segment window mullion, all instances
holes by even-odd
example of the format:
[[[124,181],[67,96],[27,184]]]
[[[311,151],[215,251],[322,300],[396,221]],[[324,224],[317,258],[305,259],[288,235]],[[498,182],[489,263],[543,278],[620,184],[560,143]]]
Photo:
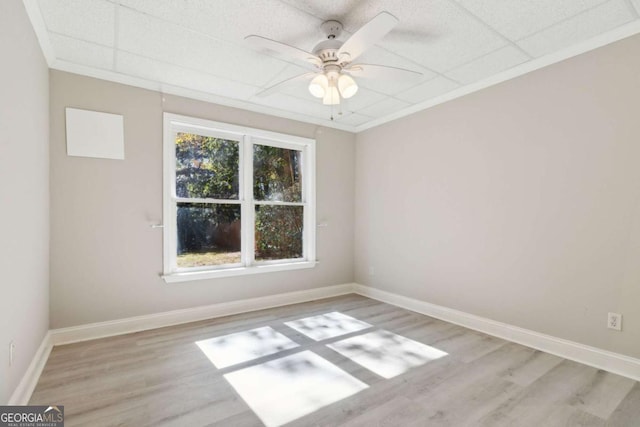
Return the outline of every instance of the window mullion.
[[[176,203],[188,203],[211,204],[241,204],[241,201],[238,199],[217,199],[195,198],[174,197],[173,200]]]
[[[304,206],[308,204],[304,202],[286,202],[276,201],[264,200],[262,201],[254,201],[253,203],[256,205],[260,205],[279,206]]]
[[[303,173],[302,177],[303,181],[303,200],[305,204],[304,210],[303,255],[308,261],[316,261],[315,233],[316,231],[316,209],[315,178],[315,145],[308,145],[303,151]]]
[[[253,146],[250,136],[245,135],[243,139],[243,150],[242,169],[241,171],[243,183],[242,201],[242,251],[243,265],[248,266],[254,264],[255,240],[254,231],[255,211],[253,201]]]
[[[176,192],[175,187],[175,143],[176,133],[169,122],[165,121],[164,128],[163,166],[165,170],[163,188],[164,186],[163,209],[163,239],[164,243],[163,252],[163,270],[166,275],[174,271],[176,267],[176,256],[177,240],[176,233],[171,233],[175,229],[177,205],[175,201]]]

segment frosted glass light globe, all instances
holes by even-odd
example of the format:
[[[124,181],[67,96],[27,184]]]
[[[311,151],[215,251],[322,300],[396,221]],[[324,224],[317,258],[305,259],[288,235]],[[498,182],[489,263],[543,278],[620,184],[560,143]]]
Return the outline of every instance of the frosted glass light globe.
[[[328,78],[323,74],[319,74],[311,80],[309,86],[309,90],[311,94],[315,97],[319,98],[323,98],[325,96],[327,89],[329,85],[328,82]]]
[[[342,74],[338,80],[338,87],[343,98],[348,99],[355,95],[358,90],[358,86],[352,77],[346,74]]]

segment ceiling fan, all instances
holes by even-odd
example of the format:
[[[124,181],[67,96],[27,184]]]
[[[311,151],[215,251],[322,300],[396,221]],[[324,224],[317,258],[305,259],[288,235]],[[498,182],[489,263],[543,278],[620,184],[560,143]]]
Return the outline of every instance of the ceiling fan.
[[[337,39],[342,34],[343,26],[339,21],[331,20],[322,23],[321,28],[327,38],[319,43],[309,52],[290,45],[257,35],[249,35],[244,39],[255,47],[265,49],[282,54],[303,64],[312,71],[282,81],[259,92],[256,96],[266,96],[278,91],[284,87],[302,80],[311,80],[308,87],[311,94],[320,99],[326,105],[339,105],[341,99],[348,99],[355,95],[358,90],[358,86],[353,77],[381,79],[404,79],[421,77],[422,73],[411,70],[383,65],[356,63],[352,62],[380,40],[398,24],[399,20],[388,12],[381,12],[343,42]]]

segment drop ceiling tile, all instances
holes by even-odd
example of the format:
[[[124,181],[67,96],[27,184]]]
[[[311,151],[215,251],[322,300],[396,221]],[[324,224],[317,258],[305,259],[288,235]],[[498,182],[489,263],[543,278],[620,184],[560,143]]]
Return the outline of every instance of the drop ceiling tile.
[[[114,49],[84,41],[61,35],[50,33],[50,40],[54,50],[56,58],[73,63],[101,69],[111,70],[113,66]]]
[[[355,126],[456,89],[458,83],[446,78],[443,73],[465,84],[514,66],[523,58],[505,37],[525,37],[517,42],[531,56],[540,56],[580,42],[624,24],[639,17],[630,5],[640,8],[640,0],[511,0],[507,6],[502,0],[351,0],[318,2],[314,0],[36,0],[41,9],[57,59],[96,68],[113,69],[137,77],[221,96],[243,100],[270,107],[275,114],[296,113],[315,119],[329,119],[332,110],[308,93],[306,81],[268,97],[254,98],[260,89],[305,71],[288,59],[282,60],[255,50],[243,40],[246,35],[257,34],[309,50],[321,39],[320,24],[327,19],[339,19],[344,25],[343,41],[384,9],[399,18],[400,24],[356,61],[417,70],[424,74],[419,81],[378,80],[356,77],[360,89],[354,98],[344,101],[339,109],[333,108],[337,119]],[[113,46],[117,46],[114,63]],[[341,108],[343,116],[336,116]]]
[[[309,83],[313,76],[308,74],[310,74],[309,70],[292,64],[289,64],[269,82],[263,86],[267,88],[298,76],[309,75],[300,80],[293,80],[293,81],[283,85],[278,89],[277,93],[284,93],[311,101],[317,99],[312,96],[308,90]]]
[[[502,0],[455,0],[460,4],[505,36],[512,40],[518,40],[596,6],[607,0],[510,0],[506,2]]]
[[[446,76],[458,82],[465,84],[469,84],[498,73],[513,67],[529,60],[530,58],[520,50],[510,45],[509,45],[446,73]]]
[[[438,96],[456,89],[461,85],[444,77],[437,77],[435,78],[423,83],[397,95],[396,97],[402,100],[416,104]]]
[[[298,81],[293,84],[285,86],[277,92],[304,100],[308,102],[317,103],[322,103],[321,99],[316,97],[312,96],[308,89],[309,81],[311,80],[306,80],[302,81]]]
[[[611,0],[603,4],[533,35],[518,42],[519,46],[534,57],[539,57],[591,38],[629,22],[635,19],[624,0]]]
[[[356,80],[361,87],[369,89],[386,95],[393,96],[411,87],[424,80],[423,78],[411,80],[399,80],[377,79],[369,79],[361,78]]]
[[[355,63],[377,64],[407,69],[422,73],[425,79],[434,77],[436,73],[407,58],[400,56],[386,49],[375,46],[373,46],[362,55],[352,62]]]
[[[189,89],[235,99],[246,100],[255,94],[259,89],[256,87],[236,82],[193,70],[124,52],[118,52],[116,71],[135,77],[141,78]]]
[[[46,25],[49,31],[92,42],[107,46],[113,46],[114,40],[115,5],[103,0],[40,0],[39,5]]]
[[[281,93],[275,93],[264,97],[257,97],[255,96],[250,99],[250,102],[265,106],[273,107],[273,108],[296,113],[320,119],[326,120],[330,119],[332,112],[331,107],[323,105],[320,100],[310,101]],[[333,114],[337,116],[338,109],[334,107]]]
[[[404,91],[413,86],[414,86],[428,79],[424,75],[416,78],[402,79],[392,80],[394,79],[372,78],[368,78],[360,77],[353,75],[360,87],[368,89],[385,95],[394,96],[399,93]]]
[[[220,77],[256,86],[263,86],[286,67],[286,63],[264,55],[257,55],[254,51],[190,31],[178,26],[123,7],[120,13],[118,44],[119,49],[183,67],[197,70]]]
[[[389,114],[394,113],[403,109],[410,106],[410,104],[404,101],[389,97],[382,101],[370,106],[357,111],[356,112],[360,114],[376,118],[382,117]]]
[[[417,72],[422,73],[422,76],[402,79],[371,79],[362,77],[358,78],[356,73],[354,76],[361,86],[389,95],[394,95],[415,85],[421,82],[435,77],[437,74],[414,62],[393,53],[385,49],[373,46],[374,47],[356,59],[353,63],[372,64],[381,65],[406,69]]]
[[[344,115],[340,116],[336,119],[337,122],[353,126],[358,126],[373,120],[373,118],[356,113],[345,113]]]
[[[359,88],[356,94],[351,98],[344,100],[344,108],[348,111],[357,111],[381,101],[386,98],[385,94],[373,91],[362,86],[363,82],[359,79],[356,79],[357,83],[359,83]]]
[[[281,0],[282,2],[323,20],[330,20],[328,19],[340,20],[347,16],[357,8],[361,2],[361,0],[353,0],[331,1],[320,2],[316,0]]]
[[[323,19],[330,18],[339,20],[343,23],[346,33],[339,38],[346,40],[349,34],[356,31],[382,11],[387,11],[397,17],[400,22],[378,45],[397,56],[436,71],[445,71],[506,45],[506,41],[468,13],[464,8],[448,0],[399,1],[391,0],[338,2],[290,1],[288,2]],[[362,57],[356,61],[365,62]],[[434,77],[426,75],[425,79]]]
[[[294,45],[303,49],[311,49],[322,37],[320,26],[322,21],[297,8],[277,0],[236,0],[232,1],[190,0],[186,1],[164,0],[119,0],[122,5],[182,26],[189,29],[221,39],[244,45],[244,38],[248,35],[255,34]]]
[[[505,40],[455,2],[447,0],[400,1],[394,0],[379,0],[371,2],[360,1],[344,18],[344,24],[347,31],[355,31],[382,11],[388,11],[399,19],[399,25],[377,44],[397,55],[404,57],[435,71],[440,72],[454,68],[508,44]]]

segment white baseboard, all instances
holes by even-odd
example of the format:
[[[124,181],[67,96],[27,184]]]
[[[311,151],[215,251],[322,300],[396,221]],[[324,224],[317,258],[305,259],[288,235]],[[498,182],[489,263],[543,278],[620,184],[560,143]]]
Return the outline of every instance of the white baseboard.
[[[456,310],[355,283],[344,284],[198,307],[65,328],[51,330],[46,334],[29,367],[9,401],[9,405],[23,405],[27,404],[42,372],[53,346],[136,332],[265,309],[354,293],[475,330],[601,369],[640,381],[640,360],[627,356],[547,335]]]
[[[30,364],[22,378],[8,402],[8,405],[27,405],[35,388],[46,363],[53,346],[51,340],[51,333],[49,330],[45,335]]]
[[[355,285],[350,283],[319,288],[241,300],[147,315],[51,330],[52,345],[60,345],[124,334],[164,327],[237,314],[304,302],[352,293]]]
[[[533,331],[441,306],[363,285],[355,284],[354,291],[358,294],[448,322],[533,348],[587,365],[640,381],[640,359],[631,357]]]

